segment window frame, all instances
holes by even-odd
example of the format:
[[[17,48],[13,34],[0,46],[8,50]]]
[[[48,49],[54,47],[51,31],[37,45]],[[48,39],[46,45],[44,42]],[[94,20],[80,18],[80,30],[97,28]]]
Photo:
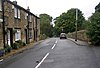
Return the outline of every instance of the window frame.
[[[32,15],[29,15],[29,22],[32,22]]]
[[[18,12],[16,7],[14,7],[14,17],[17,18],[18,16],[17,12]]]
[[[21,15],[21,10],[19,8],[18,10],[18,18],[19,20],[21,16],[20,13]]]
[[[17,31],[15,34],[15,41],[20,40],[21,40],[21,32],[22,31],[18,30]]]
[[[29,33],[29,39],[32,39],[32,30],[30,30]]]
[[[25,13],[25,19],[27,19],[28,15],[28,13]]]
[[[22,18],[21,17],[21,10],[14,6],[14,17],[18,19]]]
[[[0,0],[0,11],[2,11],[2,0]]]

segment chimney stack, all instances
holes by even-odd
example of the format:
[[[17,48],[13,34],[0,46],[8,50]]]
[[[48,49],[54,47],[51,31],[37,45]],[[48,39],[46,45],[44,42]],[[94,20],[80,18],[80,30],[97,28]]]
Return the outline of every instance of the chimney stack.
[[[17,1],[13,1],[13,3],[17,5]]]
[[[30,11],[29,6],[27,8],[28,11]]]

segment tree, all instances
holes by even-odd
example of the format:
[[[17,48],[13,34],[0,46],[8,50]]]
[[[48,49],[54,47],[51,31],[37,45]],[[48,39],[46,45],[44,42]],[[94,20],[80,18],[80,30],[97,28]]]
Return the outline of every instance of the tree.
[[[68,33],[69,32],[74,32],[75,30],[76,16],[76,9],[73,8],[69,10],[68,11],[63,13],[58,17],[57,17],[53,20],[55,20],[55,27],[57,36],[62,32]],[[78,30],[83,29],[83,27],[82,26],[85,21],[85,19],[82,13],[79,9],[77,9],[78,11],[78,22],[77,20],[78,26]]]
[[[41,14],[39,15],[40,19],[40,32],[43,36],[44,33],[46,36],[52,37],[53,25],[51,24],[52,20],[52,17],[50,15],[46,14]]]
[[[90,17],[90,21],[91,21],[88,27],[87,32],[88,35],[91,40],[89,41],[91,41],[93,45],[100,45],[100,12],[96,12]]]
[[[95,8],[95,10],[96,12],[100,12],[100,2]]]

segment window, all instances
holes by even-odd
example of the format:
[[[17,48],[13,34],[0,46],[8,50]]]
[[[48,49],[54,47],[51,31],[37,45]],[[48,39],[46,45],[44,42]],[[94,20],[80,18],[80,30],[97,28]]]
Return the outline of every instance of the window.
[[[29,38],[32,39],[32,30],[30,30],[29,34]]]
[[[18,17],[20,20],[20,9],[18,9]]]
[[[14,17],[17,18],[17,8],[14,8]]]
[[[14,5],[12,5],[12,9],[14,9]]]
[[[27,19],[28,14],[26,12],[25,15],[25,19]]]
[[[18,31],[15,33],[15,41],[20,40],[21,40],[21,34],[20,30],[16,30]]]
[[[0,1],[0,11],[2,11],[2,5],[1,0]]]
[[[20,9],[19,9],[15,7],[14,10],[14,16],[15,18],[19,18],[20,20]]]
[[[5,26],[9,25],[8,24],[8,18],[9,17],[5,16]]]
[[[32,22],[32,17],[33,16],[29,15],[29,22]]]

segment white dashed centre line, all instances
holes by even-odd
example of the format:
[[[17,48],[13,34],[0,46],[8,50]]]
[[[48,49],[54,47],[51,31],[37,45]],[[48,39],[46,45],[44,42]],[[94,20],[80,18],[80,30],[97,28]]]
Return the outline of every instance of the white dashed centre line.
[[[56,45],[55,43],[51,49],[54,49]]]
[[[35,68],[39,68],[39,67],[44,61],[48,56],[49,54],[48,52],[43,59],[41,61]]]
[[[57,39],[55,43],[57,44],[58,40],[57,42]]]
[[[54,49],[58,41],[56,39],[56,41],[52,48],[50,49]]]
[[[41,61],[35,68],[39,68],[39,67],[49,55],[51,53],[47,53],[43,59]],[[54,49],[58,41],[56,39],[56,41],[52,48],[50,49]]]

